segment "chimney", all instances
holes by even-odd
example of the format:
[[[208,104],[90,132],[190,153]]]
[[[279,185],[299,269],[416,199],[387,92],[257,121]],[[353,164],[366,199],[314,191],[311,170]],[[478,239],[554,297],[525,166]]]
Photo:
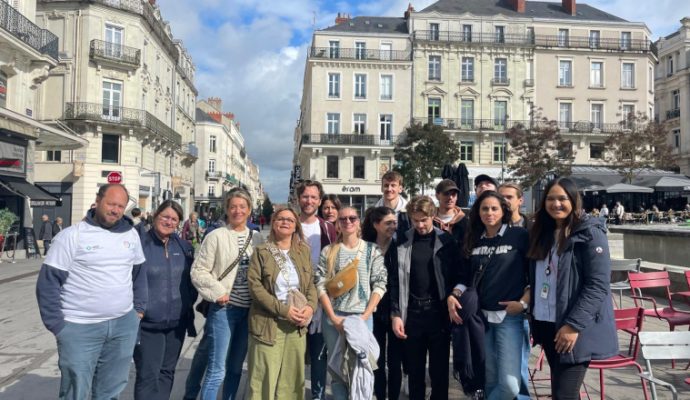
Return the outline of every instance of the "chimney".
[[[565,12],[571,15],[576,15],[576,0],[562,0],[562,6]]]
[[[411,14],[411,12],[414,12],[415,10],[411,3],[408,3],[408,7],[406,11],[404,13],[404,19],[407,20],[408,20]]]
[[[335,24],[337,25],[342,23],[347,22],[350,20],[350,15],[346,13],[338,13],[336,18],[335,20]]]
[[[222,113],[222,99],[217,97],[209,97],[207,101],[207,103],[217,111],[220,113],[221,111]]]
[[[215,112],[209,112],[208,115],[217,122],[220,123],[222,123],[222,119],[221,114],[220,112]]]

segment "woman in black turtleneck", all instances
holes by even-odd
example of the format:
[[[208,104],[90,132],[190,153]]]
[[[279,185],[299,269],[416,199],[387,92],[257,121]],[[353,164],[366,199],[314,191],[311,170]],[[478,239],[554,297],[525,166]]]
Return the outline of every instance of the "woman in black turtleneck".
[[[432,399],[444,400],[448,398],[449,355],[450,351],[449,332],[449,317],[444,301],[452,291],[450,284],[457,268],[455,264],[459,258],[458,246],[449,234],[433,226],[433,219],[437,208],[428,196],[419,196],[412,199],[407,206],[407,213],[413,226],[400,240],[401,244],[398,248],[398,264],[397,273],[389,274],[392,326],[394,334],[405,341],[404,352],[409,380],[409,399],[414,400],[423,400],[425,396],[425,376],[427,353],[429,357],[429,374],[431,379]]]

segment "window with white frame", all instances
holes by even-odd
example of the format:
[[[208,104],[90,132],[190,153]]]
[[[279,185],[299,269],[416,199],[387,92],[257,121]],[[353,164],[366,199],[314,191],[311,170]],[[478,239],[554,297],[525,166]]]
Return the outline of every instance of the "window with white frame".
[[[327,133],[330,134],[339,134],[340,132],[340,113],[327,113]]]
[[[600,31],[596,30],[592,30],[589,34],[589,44],[591,48],[599,48],[600,44]]]
[[[356,41],[355,44],[355,58],[358,60],[364,60],[367,58],[366,53],[366,43],[363,41]]]
[[[366,114],[359,113],[355,113],[353,116],[353,133],[358,134],[365,134],[366,132]]]
[[[621,85],[622,88],[630,89],[635,87],[634,75],[635,71],[635,67],[634,63],[623,62],[622,66]]]
[[[598,88],[603,87],[603,62],[599,61],[593,61],[590,65],[590,86]]]
[[[392,122],[393,116],[390,114],[381,114],[380,117],[379,123],[380,141],[390,141],[392,134]]]
[[[648,88],[649,92],[653,92],[654,90],[654,70],[652,66],[649,66],[648,71]]]
[[[466,42],[471,42],[472,40],[472,25],[467,24],[463,24],[462,29],[463,35],[462,40]]]
[[[328,98],[340,98],[340,91],[341,73],[328,73]]]
[[[326,158],[326,178],[339,178],[339,157],[336,155],[328,155]]]
[[[569,128],[572,121],[572,103],[563,102],[559,104],[559,126],[562,128]]]
[[[621,32],[620,43],[621,49],[624,50],[630,50],[631,46],[631,32]]]
[[[59,150],[49,150],[47,151],[46,152],[46,156],[45,160],[47,161],[54,162],[61,162],[61,151]]]
[[[635,118],[635,105],[633,104],[623,104],[622,107],[622,120],[624,123],[624,127],[631,130],[633,122]]]
[[[122,48],[124,41],[124,29],[121,27],[109,24],[105,24],[105,55],[109,57],[118,58],[122,57]]]
[[[429,24],[430,32],[430,40],[434,41],[438,41],[440,38],[440,27],[438,23],[431,23]]]
[[[679,110],[680,108],[680,90],[676,89],[671,92],[671,96],[672,100],[671,107],[672,110]]]
[[[353,159],[353,178],[358,179],[364,179],[365,177],[365,157],[361,156],[354,156]]]
[[[568,87],[572,86],[572,60],[559,60],[559,86],[563,86]]]
[[[428,98],[428,111],[427,116],[430,123],[435,124],[440,124],[441,112],[441,98]]]
[[[498,127],[505,127],[507,120],[507,101],[502,100],[498,100],[494,102],[494,125]]]
[[[104,119],[111,120],[119,120],[121,116],[122,92],[122,82],[107,81],[103,81],[102,86],[102,115]]]
[[[354,95],[355,99],[366,99],[367,95],[367,74],[355,74],[354,85]]]
[[[208,197],[215,197],[215,185],[213,184],[209,184],[208,189]]]
[[[433,81],[441,81],[441,57],[437,55],[433,55],[429,56],[428,67],[428,80]]]
[[[674,129],[673,132],[674,147],[677,149],[679,149],[681,144],[680,141],[680,129]]]
[[[494,142],[493,147],[493,162],[505,162],[506,160],[506,153],[507,143],[503,142]]]
[[[593,103],[591,106],[591,119],[592,127],[596,129],[601,129],[603,126],[603,104]]]
[[[464,128],[470,128],[474,126],[474,100],[470,99],[461,99],[461,126]]]
[[[380,59],[383,60],[391,60],[392,50],[392,43],[381,43],[380,46]]]
[[[209,152],[214,153],[217,151],[217,137],[214,135],[210,135],[209,138]]]
[[[216,160],[214,159],[209,159],[208,164],[208,172],[211,173],[215,173],[216,171]]]
[[[558,32],[558,46],[561,47],[567,47],[569,44],[569,30],[567,29],[559,29]]]
[[[494,62],[494,83],[506,84],[508,83],[507,64],[507,58],[496,58]]]
[[[333,41],[329,41],[329,58],[339,58],[340,48],[340,43],[339,41],[335,41],[331,40]]]
[[[495,26],[495,39],[496,43],[505,43],[505,27],[503,26]]]
[[[461,82],[474,82],[474,57],[462,57],[461,72]]]
[[[469,162],[473,162],[473,156],[474,142],[470,141],[461,141],[460,144],[460,161]]]
[[[673,74],[674,72],[674,62],[673,55],[669,55],[667,61],[667,75],[669,76]]]
[[[393,75],[380,75],[380,100],[393,100]]]

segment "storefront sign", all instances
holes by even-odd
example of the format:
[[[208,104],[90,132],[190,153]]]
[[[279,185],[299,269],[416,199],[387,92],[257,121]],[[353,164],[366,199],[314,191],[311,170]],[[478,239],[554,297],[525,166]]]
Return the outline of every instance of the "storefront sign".
[[[25,173],[26,148],[22,146],[0,141],[0,172]]]
[[[346,193],[357,193],[361,192],[361,187],[357,186],[349,186],[345,185],[343,186],[342,187],[341,192]]]
[[[0,107],[5,107],[6,105],[7,89],[7,76],[2,72],[0,72]]]

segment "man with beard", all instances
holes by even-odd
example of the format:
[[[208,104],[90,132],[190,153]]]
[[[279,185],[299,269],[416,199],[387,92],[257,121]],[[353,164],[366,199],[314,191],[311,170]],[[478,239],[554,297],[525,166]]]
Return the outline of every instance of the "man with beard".
[[[140,319],[145,311],[147,298],[145,275],[139,266],[145,261],[139,237],[130,220],[122,217],[130,195],[123,185],[109,184],[99,188],[94,209],[90,210],[84,220],[61,231],[56,237],[41,268],[36,287],[36,294],[43,323],[56,337],[61,375],[59,398],[84,399],[90,395],[95,399],[115,399],[126,386]]]
[[[464,212],[456,205],[457,198],[460,191],[455,182],[449,179],[444,179],[435,187],[436,195],[439,205],[435,216],[433,220],[435,226],[451,234],[457,243],[459,248],[462,248],[465,233],[467,226],[468,220],[465,216]]]

